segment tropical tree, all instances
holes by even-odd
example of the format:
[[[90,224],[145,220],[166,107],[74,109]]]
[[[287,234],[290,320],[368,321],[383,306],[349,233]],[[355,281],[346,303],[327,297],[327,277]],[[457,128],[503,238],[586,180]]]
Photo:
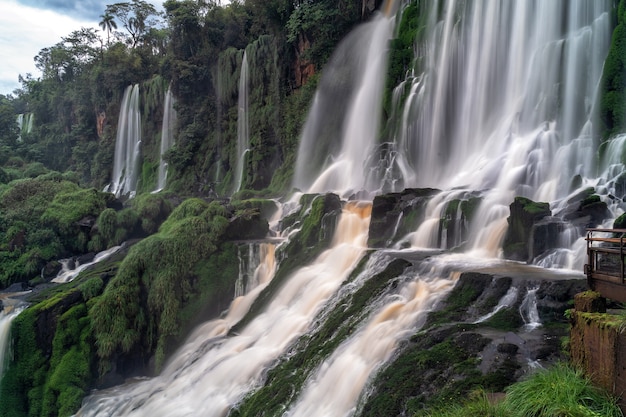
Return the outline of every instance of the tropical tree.
[[[117,3],[106,6],[105,14],[110,14],[119,20],[128,33],[130,37],[128,41],[132,48],[136,47],[142,39],[143,36],[149,29],[157,24],[156,18],[159,14],[153,5],[142,0],[132,0],[132,2]]]
[[[99,25],[102,29],[104,31],[107,33],[107,46],[110,42],[110,35],[113,29],[117,29],[117,24],[114,19],[114,16],[107,12],[99,17],[102,19],[99,23]]]

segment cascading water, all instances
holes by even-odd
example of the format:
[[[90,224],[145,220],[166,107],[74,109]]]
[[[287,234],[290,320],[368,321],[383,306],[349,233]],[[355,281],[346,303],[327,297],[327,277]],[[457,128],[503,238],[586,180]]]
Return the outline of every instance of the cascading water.
[[[427,278],[414,271],[411,277],[396,294],[385,297],[375,309],[369,321],[357,332],[337,349],[332,356],[322,363],[315,374],[308,381],[303,391],[290,409],[283,415],[292,417],[307,416],[343,417],[354,414],[359,398],[369,379],[376,369],[388,360],[396,349],[398,341],[410,334],[414,334],[423,325],[426,314],[446,293],[454,284],[454,280],[447,277],[438,277],[431,272]]]
[[[536,201],[556,202],[572,193],[571,183],[576,174],[588,178],[595,176],[590,131],[593,105],[610,39],[610,1],[500,2],[478,2],[434,1],[421,11],[428,16],[425,26],[427,35],[416,48],[416,70],[398,87],[406,97],[395,136],[394,172],[400,173],[397,183],[411,187],[438,187],[443,190],[441,200],[450,201],[462,190],[480,192],[482,203],[468,237],[475,256],[498,256],[506,228],[508,206],[515,196],[524,196]],[[426,220],[434,228],[441,218],[441,209]],[[418,231],[416,238],[423,244],[425,235]],[[428,246],[437,245],[431,238]]]
[[[345,196],[362,189],[371,190],[377,188],[366,179],[364,163],[376,145],[381,115],[381,103],[387,63],[387,52],[394,25],[393,11],[398,2],[388,1],[387,15],[379,14],[370,22],[360,26],[341,42],[324,72],[320,87],[316,94],[302,135],[295,170],[294,187],[313,192],[333,191]],[[316,155],[326,157],[327,161],[316,161]],[[339,141],[333,140],[338,135]]]
[[[174,131],[176,123],[176,112],[174,108],[175,101],[170,86],[167,91],[165,96],[162,126],[161,131],[161,140],[160,155],[161,155],[158,173],[157,189],[154,191],[159,191],[165,188],[167,176],[167,162],[163,159],[163,155],[167,152],[174,143]]]
[[[259,285],[268,281],[271,276],[273,276],[277,267],[275,254],[276,244],[262,242],[260,243],[254,242],[239,246],[239,275],[235,285],[235,298],[242,296],[246,294]]]
[[[97,253],[91,261],[81,264],[76,260],[72,259],[68,259],[60,260],[62,267],[55,278],[51,280],[51,282],[60,283],[65,283],[70,282],[79,275],[82,271],[91,266],[108,258],[119,250],[122,246],[114,246],[104,251]]]
[[[107,190],[119,197],[125,195],[133,198],[136,192],[139,169],[139,161],[141,138],[141,118],[139,108],[139,85],[137,84],[126,88],[121,105],[117,130],[114,163],[111,183]]]
[[[19,313],[23,310],[24,306],[7,305],[0,313],[0,379],[1,381],[4,371],[4,367],[9,352],[11,322],[19,315]]]
[[[391,127],[392,136],[384,148],[387,159],[368,156],[377,147],[387,47],[394,27],[393,10],[398,2],[386,2],[387,13],[356,29],[339,47],[324,73],[302,135],[293,185],[309,192],[335,191],[345,197],[363,190],[368,197],[387,187],[437,187],[443,190],[426,206],[426,220],[408,239],[413,247],[439,247],[443,249],[458,246],[463,242],[449,228],[463,229],[470,244],[482,256],[497,256],[506,227],[508,206],[516,195],[553,203],[555,213],[571,192],[571,178],[581,175],[583,185],[606,186],[607,191],[624,183],[610,161],[602,165],[614,175],[595,180],[590,122],[596,90],[610,38],[609,0],[467,2],[451,0],[420,2],[424,37],[416,43],[415,67],[394,94],[399,124]],[[108,416],[181,415],[224,416],[242,397],[259,387],[264,373],[320,315],[325,305],[341,286],[364,252],[369,211],[352,202],[346,204],[331,247],[310,265],[298,269],[274,295],[266,309],[237,334],[227,335],[265,285],[261,284],[235,300],[225,318],[208,322],[196,330],[159,377],[95,394],[86,400],[79,416]],[[405,278],[393,296],[384,296],[368,307],[368,319],[310,375],[302,390],[284,409],[287,415],[353,416],[371,375],[390,357],[399,340],[417,330],[425,313],[454,283],[452,262],[465,263],[468,255],[432,256],[432,262],[449,273],[437,275],[431,271]],[[466,224],[459,205],[478,197],[482,200],[474,225]],[[500,309],[509,307],[518,294],[511,290],[498,304]],[[532,308],[520,311],[535,324]],[[238,157],[242,162],[247,146],[238,145]],[[239,190],[242,176],[238,165],[235,184]],[[398,217],[396,230],[404,218]]]
[[[18,127],[18,136],[17,141],[20,142],[22,141],[22,135],[31,133],[32,131],[34,120],[34,113],[27,113],[25,114],[18,114],[16,120]]]
[[[228,329],[242,314],[225,324],[220,321],[219,332],[215,331],[216,325],[212,322],[204,326],[194,334],[159,377],[130,386],[126,386],[91,397],[87,400],[78,414],[82,416],[174,416],[178,415],[211,416],[223,416],[247,392],[259,383],[262,371],[274,360],[300,335],[305,332],[328,298],[336,291],[364,253],[371,206],[357,203],[347,203],[340,218],[331,248],[324,252],[310,265],[297,270],[277,293],[265,310],[236,335],[224,337]],[[248,307],[263,286],[241,298],[231,310],[239,312],[241,303]]]
[[[525,324],[525,329],[532,330],[542,325],[541,324],[539,313],[537,307],[537,299],[536,295],[538,287],[533,288],[529,288],[525,297],[520,306],[520,314]]]
[[[495,308],[490,312],[479,318],[472,323],[476,324],[481,323],[486,321],[492,317],[502,309],[511,307],[515,302],[517,298],[519,289],[515,286],[511,286],[507,292],[499,301]]]
[[[237,161],[235,171],[235,179],[233,193],[239,191],[242,185],[246,156],[250,149],[248,109],[249,105],[249,71],[247,55],[244,50],[240,74],[238,103],[237,142]]]

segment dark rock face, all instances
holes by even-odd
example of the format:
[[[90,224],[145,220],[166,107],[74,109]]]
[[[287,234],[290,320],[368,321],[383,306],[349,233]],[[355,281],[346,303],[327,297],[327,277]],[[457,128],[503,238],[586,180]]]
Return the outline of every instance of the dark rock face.
[[[571,307],[570,301],[576,293],[587,288],[585,279],[530,278],[522,274],[510,277],[474,272],[466,272],[461,274],[453,289],[430,315],[424,328],[403,345],[396,357],[376,376],[371,394],[363,408],[362,416],[395,415],[411,415],[417,411],[445,401],[452,395],[464,398],[474,389],[481,388],[489,392],[501,392],[509,385],[525,377],[535,363],[545,367],[566,359],[560,348],[561,338],[568,335],[569,323],[562,312]],[[516,290],[518,295],[512,303],[484,321],[477,321],[485,312],[492,311],[502,297],[512,289]],[[534,302],[542,324],[532,327],[526,326],[526,311],[530,294],[534,294]]]
[[[398,193],[392,193],[376,196],[373,201],[371,218],[368,236],[368,245],[371,247],[387,247],[394,240],[415,229],[421,220],[422,212],[430,197],[440,192],[440,190],[427,188],[423,189],[407,189]]]
[[[231,219],[225,234],[225,240],[245,240],[262,239],[266,237],[269,231],[269,226],[267,222],[258,211],[248,211]]]
[[[550,250],[558,247],[558,237],[560,233],[566,229],[566,224],[561,220],[555,217],[549,216],[544,218],[532,226],[529,240],[528,253],[528,260],[530,261],[536,258],[542,254]]]
[[[42,278],[47,279],[45,280],[51,279],[57,276],[57,275],[62,268],[62,264],[57,261],[49,261],[44,267],[41,272],[41,274]]]
[[[568,206],[561,215],[566,220],[570,222],[579,228],[582,234],[586,228],[596,227],[612,215],[605,203],[601,201],[599,196],[595,194],[594,188],[588,188],[571,197],[567,202]]]
[[[514,202],[510,206],[510,216],[508,219],[509,227],[505,236],[503,248],[504,256],[508,259],[527,262],[533,259],[530,249],[534,226],[544,219],[552,214],[548,203],[538,203],[523,197],[516,197]],[[546,223],[543,230],[543,235],[550,232],[549,223]],[[538,238],[538,245],[531,245],[534,247],[550,246],[542,243]],[[537,237],[542,236],[541,227]],[[539,252],[535,248],[533,252]]]

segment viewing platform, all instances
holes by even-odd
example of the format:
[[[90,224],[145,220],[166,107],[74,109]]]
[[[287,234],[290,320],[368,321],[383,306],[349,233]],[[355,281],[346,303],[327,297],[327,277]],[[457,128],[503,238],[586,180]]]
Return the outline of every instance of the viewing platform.
[[[625,265],[626,249],[626,229],[595,229],[587,229],[587,252],[588,258],[585,269],[589,288],[600,293],[604,297],[620,302],[626,303],[626,279],[625,275],[626,269]]]

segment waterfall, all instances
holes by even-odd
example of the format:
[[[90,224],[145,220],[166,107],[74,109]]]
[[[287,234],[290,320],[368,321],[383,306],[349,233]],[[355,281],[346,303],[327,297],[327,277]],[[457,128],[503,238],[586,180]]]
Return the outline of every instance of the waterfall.
[[[16,122],[18,127],[18,134],[17,141],[20,142],[22,141],[22,135],[31,133],[32,131],[34,120],[34,113],[21,113],[23,114],[18,114],[16,118]]]
[[[477,319],[473,324],[477,324],[486,321],[492,317],[497,313],[504,308],[508,308],[512,306],[515,302],[517,298],[518,294],[518,288],[512,285],[507,292],[499,301],[492,311]]]
[[[372,191],[373,186],[367,180],[365,162],[375,146],[380,125],[382,93],[387,69],[387,52],[395,21],[392,14],[378,14],[372,21],[358,27],[338,46],[325,70],[302,133],[294,175],[294,187],[311,192],[333,191],[345,196],[356,190],[366,189]],[[327,161],[317,161],[316,156],[324,155]],[[398,2],[391,1],[387,9]]]
[[[164,189],[166,184],[168,163],[163,158],[163,156],[168,149],[174,144],[174,131],[176,124],[176,112],[174,108],[175,100],[171,90],[171,86],[169,86],[165,96],[161,134],[160,159],[158,174],[157,191]]]
[[[406,98],[397,112],[402,115],[394,135],[395,163],[399,182],[409,187],[435,187],[445,190],[480,191],[481,213],[470,227],[470,245],[476,256],[497,257],[507,228],[508,206],[516,195],[538,201],[556,202],[572,192],[570,185],[576,175],[590,177],[594,175],[593,151],[588,149],[593,106],[604,60],[610,41],[610,1],[589,1],[461,2],[451,1],[430,2],[427,11],[426,35],[416,49],[416,69],[408,74]],[[439,211],[425,221],[438,224]]]
[[[235,298],[243,296],[259,285],[265,283],[274,275],[277,265],[275,254],[276,245],[272,243],[259,243],[255,242],[239,246],[238,250],[239,264],[239,273],[238,278],[235,284]]]
[[[236,165],[234,186],[233,193],[240,191],[243,182],[246,156],[250,149],[249,126],[248,118],[249,98],[249,70],[247,56],[246,52],[244,51],[241,65],[239,86],[238,107],[237,138],[237,161]]]
[[[439,277],[431,273],[426,277],[414,272],[412,278],[402,287],[398,293],[384,298],[364,326],[360,329],[334,352],[331,356],[320,365],[317,371],[308,381],[302,393],[285,415],[290,417],[311,416],[339,417],[353,415],[356,409],[358,400],[370,377],[377,369],[391,357],[399,341],[408,335],[413,334],[423,326],[426,314],[452,287],[455,281],[447,277]]]
[[[618,187],[626,187],[620,160],[626,137],[613,139],[599,166],[595,165],[591,125],[602,64],[609,47],[611,0],[571,0],[483,1],[436,0],[418,2],[424,25],[414,47],[414,65],[394,93],[392,113],[397,116],[385,129],[385,143],[381,145],[381,108],[387,53],[395,24],[394,9],[399,2],[386,2],[385,13],[356,28],[338,47],[323,74],[302,133],[294,176],[294,186],[312,193],[332,191],[344,197],[367,197],[394,187],[438,187],[441,191],[424,206],[424,221],[400,243],[410,242],[411,248],[398,249],[394,256],[419,259],[418,249],[463,247],[466,253],[441,254],[432,250],[419,270],[406,270],[392,288],[365,307],[361,324],[326,357],[321,359],[302,387],[283,387],[291,392],[282,412],[288,416],[353,416],[374,373],[390,359],[401,341],[421,328],[426,313],[448,292],[460,271],[485,268],[485,257],[497,258],[507,226],[508,206],[516,195],[550,203],[556,215],[574,191],[571,179],[580,176],[582,185],[603,189],[605,201]],[[295,341],[327,317],[329,309],[346,307],[332,302],[359,284],[345,281],[364,255],[371,205],[353,200],[345,204],[331,247],[309,264],[296,269],[269,298],[266,308],[235,335],[228,331],[242,317],[271,278],[250,281],[251,268],[243,263],[238,294],[225,316],[199,326],[158,376],[96,393],[85,400],[79,416],[224,416],[246,396],[262,386],[270,368],[280,360],[293,354]],[[530,289],[519,311],[530,328],[539,325],[535,289]],[[242,186],[247,137],[238,135],[234,193]],[[239,123],[245,120],[243,96],[247,98],[247,58],[244,53],[240,79]],[[492,312],[477,321],[484,321],[503,308],[512,306],[520,294],[512,286]],[[580,241],[572,227],[562,227],[563,245],[574,251]],[[475,198],[477,216],[470,225],[463,214],[462,204]],[[370,262],[356,280],[371,277]],[[393,236],[404,218],[399,213]],[[280,213],[292,212],[290,207],[281,207]],[[237,132],[247,132],[247,122]],[[546,268],[556,261],[546,258]],[[622,209],[615,201],[614,213]],[[273,218],[273,228],[281,219]]]
[[[55,278],[51,280],[51,282],[60,283],[65,283],[70,282],[79,275],[82,271],[91,266],[108,258],[119,250],[122,246],[114,246],[104,251],[97,253],[91,262],[80,264],[79,261],[72,258],[60,260],[62,267]]]
[[[141,136],[141,120],[139,108],[139,84],[126,87],[121,105],[117,129],[113,171],[112,176],[112,181],[107,190],[119,197],[125,195],[133,198],[136,192],[139,169]]]
[[[541,324],[539,313],[537,307],[537,300],[536,295],[538,287],[528,289],[527,293],[519,308],[520,314],[525,324],[525,329],[532,330],[542,325]]]
[[[85,416],[169,416],[184,415],[223,416],[247,392],[259,383],[262,373],[297,337],[305,332],[327,300],[338,288],[364,254],[371,206],[353,202],[346,204],[341,215],[331,247],[320,255],[312,264],[298,269],[279,290],[265,310],[238,334],[226,337],[226,330],[236,321],[220,322],[219,326],[212,322],[196,331],[159,377],[150,380],[104,392],[87,399],[78,415]],[[235,311],[242,304],[249,306],[252,299],[265,286],[261,286],[237,300]]]
[[[4,373],[5,364],[10,353],[10,330],[12,321],[17,317],[24,307],[22,306],[7,305],[0,313],[0,381]]]

